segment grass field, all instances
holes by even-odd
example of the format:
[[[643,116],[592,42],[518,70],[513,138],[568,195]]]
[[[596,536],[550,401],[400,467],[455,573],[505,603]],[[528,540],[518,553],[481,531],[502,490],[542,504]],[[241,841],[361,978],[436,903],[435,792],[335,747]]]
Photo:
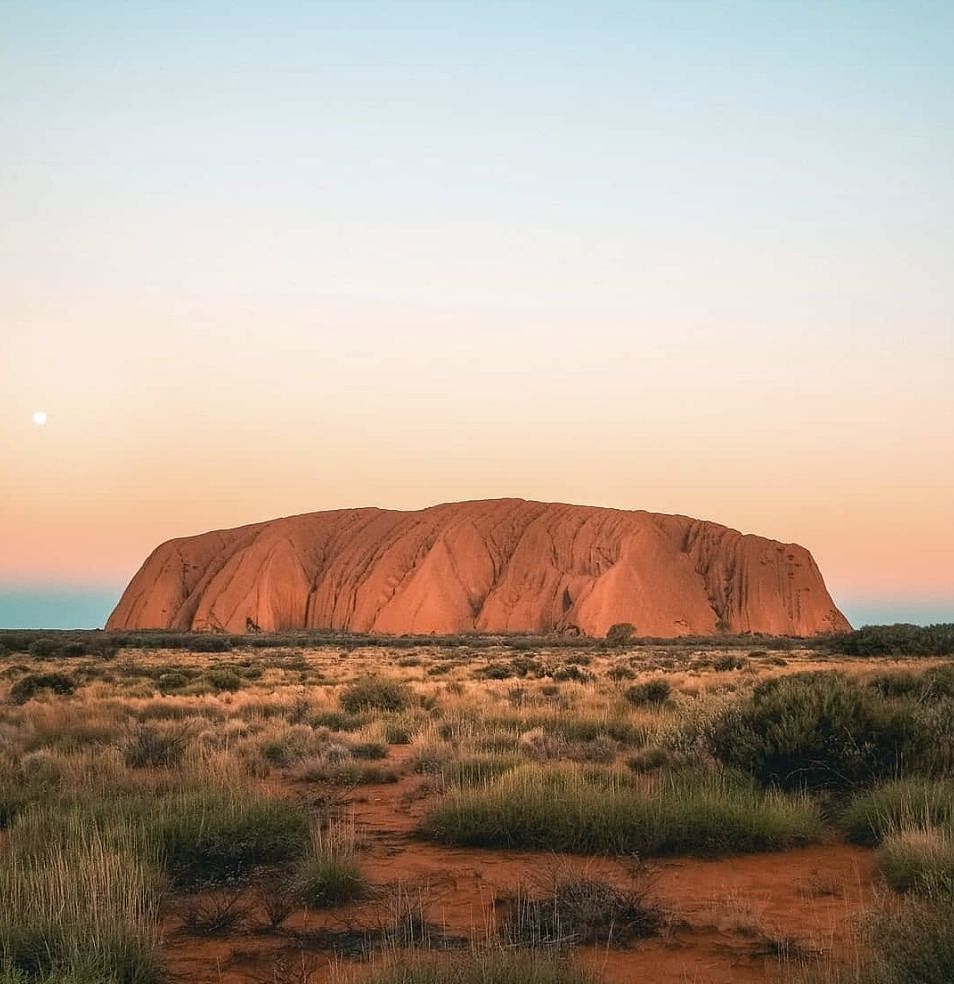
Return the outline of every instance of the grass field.
[[[944,981],[954,894],[954,668],[934,643],[867,631],[833,645],[751,637],[612,645],[591,640],[479,639],[373,641],[350,638],[0,633],[0,984],[151,984],[161,982],[537,982],[853,980],[893,984]]]

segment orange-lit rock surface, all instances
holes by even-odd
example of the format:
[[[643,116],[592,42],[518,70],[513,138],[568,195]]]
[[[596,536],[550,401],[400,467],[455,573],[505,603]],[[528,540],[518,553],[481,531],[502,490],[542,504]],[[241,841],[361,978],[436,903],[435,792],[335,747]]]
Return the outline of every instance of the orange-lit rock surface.
[[[850,628],[830,597],[811,554],[804,548],[738,532],[711,522],[680,516],[508,499],[443,504],[412,512],[366,508],[318,512],[171,540],[157,547],[131,581],[106,626],[110,629],[167,628],[243,632],[253,624],[264,631],[310,628],[380,633],[547,632],[576,628],[586,635],[602,636],[613,623],[630,622],[645,636],[712,635],[719,631],[803,635]]]

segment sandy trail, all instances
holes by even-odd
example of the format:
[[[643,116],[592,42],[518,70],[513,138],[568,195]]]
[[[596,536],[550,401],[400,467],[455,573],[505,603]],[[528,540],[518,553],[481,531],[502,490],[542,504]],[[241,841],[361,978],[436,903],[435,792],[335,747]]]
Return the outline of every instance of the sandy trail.
[[[872,853],[840,843],[827,843],[777,854],[756,854],[713,860],[682,858],[655,861],[648,867],[654,893],[670,916],[665,934],[625,949],[579,948],[579,959],[611,984],[639,981],[654,984],[758,984],[778,980],[782,970],[777,951],[786,944],[838,960],[852,953],[857,918],[870,899],[872,888]],[[481,940],[493,932],[496,897],[523,885],[539,883],[555,872],[579,872],[623,886],[632,883],[633,865],[618,859],[446,847],[417,839],[413,832],[427,805],[426,781],[412,774],[393,784],[356,789],[346,809],[353,814],[360,842],[363,868],[384,899],[398,892],[426,912],[427,920],[446,933]],[[180,913],[169,913],[165,946],[175,981],[199,984],[249,984],[253,982],[331,982],[362,963],[303,946],[292,934],[379,928],[393,918],[393,903],[378,901],[339,907],[329,912],[296,912],[286,923],[283,935],[244,931],[210,941],[183,934]],[[407,759],[409,749],[393,749],[391,762],[399,768]],[[274,968],[284,960],[290,969],[277,974]]]

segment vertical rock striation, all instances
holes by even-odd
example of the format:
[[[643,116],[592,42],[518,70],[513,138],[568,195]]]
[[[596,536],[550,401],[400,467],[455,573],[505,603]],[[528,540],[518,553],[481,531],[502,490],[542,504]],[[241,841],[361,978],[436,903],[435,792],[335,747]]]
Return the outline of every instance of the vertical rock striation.
[[[313,513],[168,541],[155,549],[129,584],[106,626],[110,629],[158,628],[242,632],[251,624],[267,631],[313,628],[389,634],[548,632],[574,629],[599,637],[615,622],[632,622],[644,636],[754,632],[802,636],[851,628],[831,598],[808,550],[688,517],[508,499],[443,504],[412,512],[366,508]]]

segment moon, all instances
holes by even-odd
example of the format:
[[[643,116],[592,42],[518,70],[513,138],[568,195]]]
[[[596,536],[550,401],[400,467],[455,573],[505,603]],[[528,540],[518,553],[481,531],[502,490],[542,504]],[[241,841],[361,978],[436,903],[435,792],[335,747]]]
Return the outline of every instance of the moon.
[[[48,416],[46,412],[42,410],[36,410],[32,416],[32,421],[35,426],[45,426],[48,420]]]

